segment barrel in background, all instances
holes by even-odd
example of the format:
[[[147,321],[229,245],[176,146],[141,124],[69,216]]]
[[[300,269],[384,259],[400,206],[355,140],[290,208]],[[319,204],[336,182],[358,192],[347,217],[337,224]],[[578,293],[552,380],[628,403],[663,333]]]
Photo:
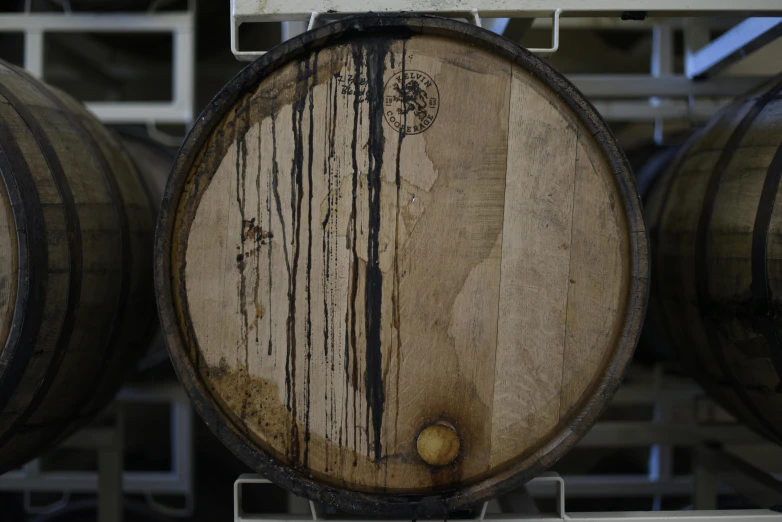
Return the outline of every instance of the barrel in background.
[[[653,275],[649,318],[688,365],[701,385],[729,411],[771,439],[782,442],[782,400],[780,382],[782,375],[782,347],[780,343],[780,293],[782,289],[782,216],[777,196],[782,165],[782,79],[778,77],[756,91],[736,101],[716,116],[684,146],[667,172],[656,181],[648,200],[646,214],[650,229]]]
[[[646,302],[646,234],[628,165],[606,125],[577,91],[545,63],[502,38],[479,28],[437,17],[364,17],[341,21],[294,38],[247,67],[215,99],[198,120],[176,160],[161,207],[156,240],[156,287],[162,322],[175,368],[207,424],[236,455],[258,472],[294,492],[350,511],[405,516],[437,515],[490,498],[524,482],[562,456],[595,421],[620,382],[636,342]]]
[[[145,191],[148,195],[155,215],[162,199],[164,188],[176,154],[176,149],[167,146],[136,130],[128,128],[119,128],[118,132],[122,145],[136,168]]]
[[[72,98],[37,81],[18,68],[4,63],[0,64],[0,198],[0,406],[0,473],[18,466],[86,422],[112,398],[128,369],[135,363],[154,328],[154,301],[152,297],[151,265],[154,204],[141,186],[138,172],[116,138]]]

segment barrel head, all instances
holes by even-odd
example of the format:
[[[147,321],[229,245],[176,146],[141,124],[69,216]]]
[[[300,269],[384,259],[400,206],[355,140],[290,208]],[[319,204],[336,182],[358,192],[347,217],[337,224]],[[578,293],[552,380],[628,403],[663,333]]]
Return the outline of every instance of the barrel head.
[[[635,191],[625,160],[605,125],[569,83],[534,56],[489,32],[450,20],[427,17],[361,17],[327,26],[283,44],[243,71],[205,111],[177,159],[166,191],[158,232],[157,284],[162,316],[175,366],[208,423],[246,463],[294,491],[350,509],[380,512],[453,508],[490,497],[551,464],[588,429],[619,382],[635,344],[646,298],[646,238]],[[422,457],[419,433],[442,422],[453,428],[446,440],[428,437],[431,459]]]

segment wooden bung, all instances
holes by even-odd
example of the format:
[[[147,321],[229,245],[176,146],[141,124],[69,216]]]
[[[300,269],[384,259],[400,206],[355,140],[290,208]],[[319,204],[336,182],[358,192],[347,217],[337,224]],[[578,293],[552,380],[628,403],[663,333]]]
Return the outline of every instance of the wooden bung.
[[[726,409],[769,438],[782,444],[782,348],[780,341],[782,318],[782,208],[777,199],[782,171],[782,76],[778,76],[721,111],[681,149],[670,168],[656,179],[645,210],[650,224],[654,270],[649,327],[664,334],[666,343],[686,362],[703,388]]]
[[[352,511],[403,516],[436,515],[489,498],[523,482],[561,457],[593,424],[618,385],[636,342],[646,302],[646,236],[635,188],[624,157],[607,127],[574,87],[542,61],[507,40],[485,30],[453,20],[420,16],[361,16],[327,25],[285,42],[242,71],[201,115],[177,157],[163,200],[156,243],[156,285],[163,326],[175,368],[206,423],[229,448],[255,470],[295,493]]]
[[[155,208],[131,160],[113,135],[72,98],[37,81],[18,68],[0,61],[0,281],[0,474],[26,462],[89,420],[111,400],[155,326],[151,259]]]

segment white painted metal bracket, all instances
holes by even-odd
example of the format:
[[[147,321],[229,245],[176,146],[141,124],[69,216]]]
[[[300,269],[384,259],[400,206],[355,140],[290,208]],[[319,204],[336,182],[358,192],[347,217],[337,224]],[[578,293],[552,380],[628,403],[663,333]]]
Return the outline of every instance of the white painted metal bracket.
[[[782,522],[782,513],[766,509],[750,510],[733,510],[679,511],[567,513],[565,507],[565,482],[557,473],[547,472],[531,480],[526,486],[533,486],[540,483],[554,483],[556,487],[556,514],[487,514],[488,503],[484,503],[474,521],[510,522],[554,522],[558,521],[599,522],[651,522],[655,521],[684,522]],[[242,488],[244,484],[270,483],[267,479],[255,474],[243,474],[234,482],[234,522],[262,521],[267,522],[299,522],[323,520],[318,513],[317,505],[313,502],[309,501],[310,511],[309,515],[274,514],[253,514],[244,512],[242,508]],[[360,519],[350,519],[350,522],[365,522]],[[336,519],[327,518],[332,522],[342,522]]]
[[[172,96],[170,102],[86,102],[86,106],[104,123],[180,123],[188,125],[192,122],[194,105],[195,38],[195,0],[189,0],[186,11],[110,14],[103,13],[27,12],[0,13],[0,32],[24,32],[24,67],[34,76],[40,79],[43,75],[44,53],[44,33],[51,32],[170,32],[172,36]]]
[[[553,14],[552,21],[552,44],[550,48],[528,48],[527,50],[533,53],[540,54],[550,54],[554,53],[558,50],[559,46],[560,18],[561,13],[562,15],[562,9],[556,9]]]
[[[238,39],[239,27],[243,22],[264,21],[266,17],[260,19],[250,16],[237,16],[236,7],[242,0],[232,0],[231,41],[231,51],[239,61],[251,61],[265,54],[265,50],[254,50],[244,51],[239,49]],[[560,15],[563,9],[555,8],[550,13],[552,20],[552,46],[548,48],[530,48],[528,51],[539,54],[550,54],[556,52],[559,47]],[[471,9],[468,14],[467,21],[472,24],[482,28],[481,17],[478,9]],[[318,26],[321,20],[319,11],[313,10],[308,17],[309,21],[306,30],[310,30]],[[294,35],[284,29],[285,36],[289,38]],[[295,18],[283,22],[286,28]],[[466,13],[460,13],[462,17]],[[291,17],[296,16],[291,13]]]
[[[309,520],[309,518],[299,517],[288,515],[281,517],[279,515],[269,514],[262,515],[245,513],[242,508],[242,488],[244,484],[266,484],[271,482],[257,474],[241,474],[234,483],[234,522],[244,522],[256,520],[273,521]],[[531,480],[528,484],[537,484],[554,483],[556,487],[556,512],[558,519],[547,518],[547,520],[565,520],[569,518],[565,511],[565,484],[563,479],[559,474],[552,472],[545,472]],[[492,520],[497,520],[497,516],[491,515],[487,516],[488,502],[484,502],[477,517],[472,519],[477,521]],[[316,521],[320,519],[318,507],[313,501],[309,501],[311,520]]]
[[[553,14],[552,19],[552,46],[549,48],[527,48],[528,51],[538,54],[548,54],[555,53],[559,47],[559,33],[561,9],[556,9]],[[482,27],[482,23],[481,18],[477,9],[472,9],[470,13],[471,17],[469,22],[479,27]],[[310,23],[310,28],[313,26]]]

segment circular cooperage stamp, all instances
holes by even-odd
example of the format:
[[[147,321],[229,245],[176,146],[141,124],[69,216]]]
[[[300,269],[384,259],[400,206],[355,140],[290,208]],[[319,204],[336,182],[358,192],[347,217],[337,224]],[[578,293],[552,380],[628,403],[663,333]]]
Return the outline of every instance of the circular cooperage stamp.
[[[438,114],[440,102],[439,90],[433,79],[426,73],[414,70],[397,73],[387,81],[384,90],[384,117],[386,122],[396,130],[406,135],[418,134],[424,132],[432,126]]]

